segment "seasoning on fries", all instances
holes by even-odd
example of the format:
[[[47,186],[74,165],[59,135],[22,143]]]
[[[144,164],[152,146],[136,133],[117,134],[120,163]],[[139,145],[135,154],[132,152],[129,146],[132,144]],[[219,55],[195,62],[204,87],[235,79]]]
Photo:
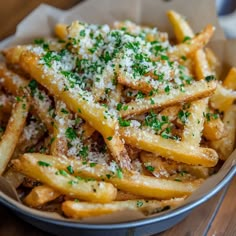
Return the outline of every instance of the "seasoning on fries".
[[[55,202],[59,203],[64,216],[76,219],[107,214],[124,210],[136,210],[148,214],[156,213],[179,205],[211,175],[219,160],[226,160],[235,147],[236,111],[234,103],[236,96],[236,69],[232,68],[222,83],[217,69],[220,63],[212,50],[205,47],[210,40],[216,28],[208,24],[200,33],[195,34],[184,17],[174,11],[169,11],[167,14],[176,36],[176,44],[171,44],[166,33],[160,32],[156,29],[137,25],[129,21],[115,22],[113,26],[88,24],[74,20],[71,25],[59,24],[55,26],[56,37],[52,39],[35,39],[34,43],[4,49],[5,62],[0,64],[1,92],[0,96],[1,108],[0,174],[21,193],[22,202],[30,207],[42,209]]]

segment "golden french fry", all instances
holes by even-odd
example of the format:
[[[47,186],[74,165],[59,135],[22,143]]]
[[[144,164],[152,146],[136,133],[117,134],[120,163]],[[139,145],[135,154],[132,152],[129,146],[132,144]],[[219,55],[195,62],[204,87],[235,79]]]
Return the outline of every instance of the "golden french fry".
[[[184,102],[188,102],[196,100],[202,98],[207,97],[213,93],[216,87],[216,83],[213,81],[209,82],[209,83],[203,80],[195,82],[194,83],[190,85],[185,87],[185,92],[182,92],[179,88],[177,89],[173,88],[169,94],[159,94],[148,97],[127,103],[127,110],[123,110],[119,112],[121,117],[126,117],[131,115],[135,115],[139,114],[144,113],[152,109],[157,109],[180,104]]]
[[[14,108],[13,108],[11,117],[10,118],[5,131],[2,137],[0,144],[0,175],[2,175],[7,166],[7,165],[11,158],[18,141],[24,127],[30,104],[25,97],[20,97],[18,102],[16,103]]]
[[[194,34],[191,28],[186,20],[183,16],[176,12],[172,10],[171,10],[167,12],[167,15],[170,22],[171,23],[175,33],[175,35],[177,39],[178,43],[182,43],[185,38],[186,37],[190,37],[190,38],[194,37]]]
[[[112,184],[103,182],[99,182],[94,180],[86,180],[81,178],[72,176],[65,171],[56,168],[52,166],[45,162],[39,160],[32,155],[24,155],[17,159],[12,161],[14,169],[32,178],[34,178],[51,187],[63,194],[73,197],[89,201],[96,202],[101,202],[103,203],[112,201],[116,196],[117,191]]]
[[[225,160],[229,157],[230,154],[232,153],[235,146],[235,140],[236,120],[236,106],[234,105],[232,105],[229,109],[224,112],[224,117],[223,119],[224,125],[226,132],[226,136],[219,140],[211,142],[211,146],[219,152],[219,155],[220,159]]]
[[[175,207],[181,203],[185,198],[175,198],[173,199],[160,201],[156,200],[147,200],[143,199],[135,200],[120,201],[116,201],[109,203],[103,204],[99,204],[84,202],[69,201],[65,201],[62,205],[62,210],[66,216],[71,218],[78,219],[86,217],[97,216],[125,210],[133,210],[140,211],[146,214],[150,214],[160,212],[165,209],[169,209]]]
[[[61,195],[61,194],[50,187],[45,185],[41,186],[38,186],[33,188],[29,194],[24,198],[23,202],[27,205],[31,207],[39,207],[50,201],[54,200]]]
[[[172,180],[160,179],[153,177],[142,175],[136,172],[128,171],[124,169],[120,169],[118,166],[110,167],[106,165],[98,164],[90,166],[90,162],[86,164],[81,161],[59,157],[49,156],[41,154],[35,153],[24,154],[24,156],[27,160],[33,158],[47,163],[59,169],[67,170],[70,165],[76,174],[77,172],[81,177],[97,179],[98,180],[104,180],[111,183],[119,189],[133,194],[138,195],[149,198],[162,199],[168,199],[174,197],[182,197],[191,193],[201,184],[201,180],[192,181],[184,183],[179,182]]]
[[[216,165],[218,161],[218,156],[216,152],[212,149],[208,148],[201,148],[190,145],[189,146],[184,142],[168,139],[163,138],[158,135],[150,134],[149,132],[130,127],[120,128],[120,133],[123,139],[129,144],[136,147],[149,152],[157,153],[161,156],[169,159],[188,164],[197,165],[201,165],[207,167],[211,167]]]

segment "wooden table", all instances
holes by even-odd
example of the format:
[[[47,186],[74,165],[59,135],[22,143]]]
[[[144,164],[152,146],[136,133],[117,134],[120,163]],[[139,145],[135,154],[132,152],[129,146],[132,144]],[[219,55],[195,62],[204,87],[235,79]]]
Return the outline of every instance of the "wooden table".
[[[236,235],[236,176],[227,190],[225,189],[219,193],[213,198],[193,211],[186,219],[171,229],[158,235],[165,236],[170,236],[174,235],[179,236],[206,235],[210,236],[214,235],[216,236],[221,235],[232,236]],[[27,0],[8,0],[0,3],[0,40],[14,33],[17,23],[42,2],[48,3],[55,6],[64,9],[68,9],[80,1],[73,0],[49,0],[45,1],[35,0],[31,1]],[[4,207],[0,205],[0,236],[49,236],[49,234],[43,232],[24,222],[18,218],[10,211]]]

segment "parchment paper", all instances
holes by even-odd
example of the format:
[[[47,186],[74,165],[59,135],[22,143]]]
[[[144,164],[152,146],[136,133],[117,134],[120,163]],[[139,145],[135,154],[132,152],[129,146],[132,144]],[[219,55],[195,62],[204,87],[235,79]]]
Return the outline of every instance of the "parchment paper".
[[[210,45],[214,50],[222,62],[221,72],[224,74],[230,67],[236,65],[236,41],[227,41],[224,36],[223,32],[218,23],[214,0],[176,0],[172,1],[162,0],[94,0],[88,0],[67,11],[63,11],[44,4],[41,5],[29,15],[18,25],[16,34],[0,43],[0,49],[9,46],[31,42],[34,38],[52,36],[54,25],[59,22],[68,24],[77,19],[91,23],[102,24],[110,24],[117,20],[124,20],[129,19],[138,23],[154,26],[163,31],[167,31],[173,38],[173,32],[165,14],[168,9],[173,9],[186,16],[194,30],[198,32],[210,23],[216,26],[216,32]],[[215,188],[227,175],[233,167],[236,171],[236,151],[234,151],[217,174],[211,177],[195,192],[182,204],[185,205],[198,200]],[[62,217],[57,214],[39,211],[27,207],[13,199],[9,193],[13,193],[0,177],[0,202],[6,201],[11,205],[24,211],[30,214],[47,218],[69,221],[73,221]],[[141,213],[134,211],[125,211],[112,214],[113,215],[84,219],[79,222],[94,223],[103,223],[126,222],[147,217]],[[165,212],[159,214],[167,214]]]

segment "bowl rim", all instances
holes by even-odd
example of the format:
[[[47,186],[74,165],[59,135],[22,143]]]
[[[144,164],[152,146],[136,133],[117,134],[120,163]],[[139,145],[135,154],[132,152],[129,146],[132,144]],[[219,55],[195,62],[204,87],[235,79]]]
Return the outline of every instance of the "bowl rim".
[[[151,224],[157,223],[171,219],[180,215],[188,212],[207,201],[225,187],[236,174],[236,166],[232,166],[227,173],[213,189],[209,190],[207,194],[197,200],[171,210],[166,210],[163,214],[151,217],[145,219],[135,220],[127,222],[115,223],[84,223],[64,221],[63,219],[52,219],[49,217],[38,216],[32,213],[27,212],[17,207],[9,201],[0,197],[0,203],[1,203],[12,210],[20,214],[31,218],[35,220],[60,226],[69,227],[78,229],[101,230],[113,230],[129,228],[139,227]]]

